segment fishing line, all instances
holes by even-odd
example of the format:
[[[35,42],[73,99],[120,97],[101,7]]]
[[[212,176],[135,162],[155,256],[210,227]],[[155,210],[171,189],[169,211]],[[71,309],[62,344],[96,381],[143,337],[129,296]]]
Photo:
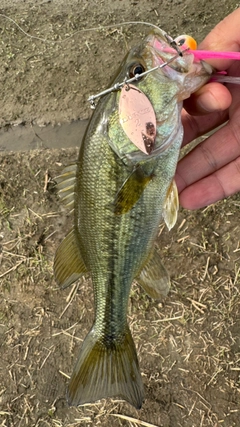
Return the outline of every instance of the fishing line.
[[[14,20],[8,16],[4,14],[0,13],[0,17],[2,17],[8,20],[14,24],[23,34],[29,38],[35,39],[47,43],[59,44],[63,43],[72,38],[76,35],[83,32],[98,31],[105,29],[130,25],[140,25],[138,24],[149,26],[158,30],[160,30],[158,26],[154,24],[142,21],[128,21],[120,23],[101,26],[82,29],[75,32],[69,36],[62,40],[54,41],[48,40],[37,36],[31,35],[24,31],[24,29]]]
[[[98,31],[105,29],[111,28],[115,28],[130,25],[143,25],[151,27],[159,31],[160,29],[157,25],[148,22],[142,21],[128,21],[96,27],[87,28],[79,30],[62,40],[55,41],[28,34],[15,20],[8,16],[4,14],[0,13],[0,16],[13,23],[26,37],[45,42],[51,44],[59,44],[64,43],[68,40],[72,38],[76,35],[83,32]],[[218,58],[225,59],[229,59],[240,60],[240,52],[229,52],[206,51],[196,50],[193,51],[189,49],[189,53],[193,53],[196,58],[201,59]],[[176,43],[174,39],[165,32],[166,31],[161,30],[164,35],[169,42],[181,56],[181,52],[179,48],[180,44]]]
[[[183,52],[180,48],[181,44],[184,40],[177,41],[179,37],[176,38],[176,41],[164,31],[162,30],[155,24],[143,21],[127,21],[115,24],[112,24],[96,27],[87,28],[79,30],[62,40],[55,41],[47,39],[33,35],[28,34],[15,20],[8,16],[4,14],[0,13],[0,16],[14,24],[26,37],[44,42],[50,44],[60,44],[64,43],[78,34],[85,32],[96,31],[100,31],[104,29],[121,27],[131,25],[144,25],[161,31],[171,46],[173,48],[177,51],[178,55],[182,56]],[[203,60],[213,58],[240,60],[240,52],[236,52],[206,51],[195,49],[196,50],[187,49],[189,53],[193,53],[193,54],[197,60]],[[94,100],[99,97],[114,90],[117,90],[123,87],[123,85],[132,81],[137,81],[139,77],[137,74],[133,79],[125,80],[124,82],[118,83],[113,87],[96,95],[90,96],[88,100],[90,101],[92,108],[95,108]],[[228,80],[222,76],[214,76],[216,81],[223,82],[229,82],[233,83],[240,84],[239,77],[233,77],[229,76]],[[159,67],[155,67],[160,68],[164,66],[168,65],[168,62]],[[151,72],[155,70],[155,68],[146,72],[147,73]],[[176,57],[174,56],[170,61],[170,62]]]

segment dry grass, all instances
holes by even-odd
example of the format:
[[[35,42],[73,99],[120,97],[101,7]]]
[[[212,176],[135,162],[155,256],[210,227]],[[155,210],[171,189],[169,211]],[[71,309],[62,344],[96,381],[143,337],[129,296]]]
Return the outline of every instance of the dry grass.
[[[172,276],[172,288],[168,297],[162,301],[153,301],[135,284],[132,289],[129,305],[129,322],[137,348],[146,392],[146,401],[139,413],[122,401],[106,400],[79,408],[68,408],[65,399],[65,387],[82,341],[90,327],[93,316],[92,292],[90,283],[86,280],[65,291],[57,290],[52,274],[52,259],[63,229],[70,228],[71,218],[58,211],[57,199],[46,182],[45,167],[39,168],[39,163],[46,164],[43,153],[35,153],[32,159],[32,169],[26,177],[24,156],[20,155],[18,164],[25,170],[25,182],[13,187],[11,177],[11,169],[14,156],[8,156],[8,167],[2,168],[2,181],[7,183],[6,191],[1,197],[1,292],[0,318],[1,348],[0,377],[0,426],[72,427],[79,426],[165,426],[232,427],[237,425],[240,414],[239,404],[240,398],[240,342],[239,338],[240,316],[239,276],[240,272],[239,255],[240,247],[238,217],[239,209],[238,197],[196,213],[181,212],[177,226],[170,234],[161,225],[159,231],[159,243],[165,262]],[[60,160],[52,154],[53,163],[57,172]],[[15,194],[22,195],[14,205]],[[31,189],[32,175],[37,180]]]

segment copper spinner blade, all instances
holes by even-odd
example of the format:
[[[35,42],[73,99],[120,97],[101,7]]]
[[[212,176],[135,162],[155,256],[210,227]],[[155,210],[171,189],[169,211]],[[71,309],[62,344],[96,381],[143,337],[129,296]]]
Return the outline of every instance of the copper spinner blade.
[[[124,131],[133,144],[140,150],[147,155],[151,153],[155,146],[156,130],[156,118],[154,110],[150,101],[144,93],[133,85],[127,84],[122,87],[119,104],[119,115],[120,123]]]

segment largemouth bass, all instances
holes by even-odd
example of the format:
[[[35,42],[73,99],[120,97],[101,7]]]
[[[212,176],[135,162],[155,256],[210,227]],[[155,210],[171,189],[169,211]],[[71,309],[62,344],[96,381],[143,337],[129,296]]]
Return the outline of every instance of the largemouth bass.
[[[64,288],[88,272],[91,276],[94,290],[95,318],[92,328],[84,341],[68,387],[68,400],[71,405],[80,405],[108,397],[121,397],[138,409],[142,406],[144,391],[135,347],[127,321],[127,311],[130,288],[134,278],[154,298],[167,294],[169,287],[169,277],[161,261],[154,243],[162,216],[170,229],[176,221],[178,206],[177,190],[173,180],[183,136],[181,120],[182,101],[207,81],[212,73],[210,66],[201,62],[195,62],[193,54],[177,55],[166,34],[159,29],[150,34],[142,43],[127,54],[113,83],[121,82],[138,74],[139,79],[102,97],[98,103],[90,122],[80,149],[77,165],[68,167],[58,181],[62,198],[74,207],[74,226],[58,248],[54,263],[55,279]],[[144,72],[171,60],[175,54],[175,59],[167,65],[140,77]],[[136,133],[140,137],[139,147],[135,144]],[[138,124],[146,126],[139,133]],[[151,117],[154,112],[156,123]]]

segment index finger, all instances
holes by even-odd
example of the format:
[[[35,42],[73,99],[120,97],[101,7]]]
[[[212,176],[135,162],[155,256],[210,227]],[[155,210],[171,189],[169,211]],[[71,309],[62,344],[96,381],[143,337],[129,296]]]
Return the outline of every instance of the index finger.
[[[240,24],[240,7],[233,12],[221,21],[206,37],[199,45],[199,49],[203,49],[217,51],[240,51],[240,30],[239,32]],[[228,68],[232,62],[232,60],[222,59],[212,59],[207,61],[214,67],[219,70],[223,70]]]

